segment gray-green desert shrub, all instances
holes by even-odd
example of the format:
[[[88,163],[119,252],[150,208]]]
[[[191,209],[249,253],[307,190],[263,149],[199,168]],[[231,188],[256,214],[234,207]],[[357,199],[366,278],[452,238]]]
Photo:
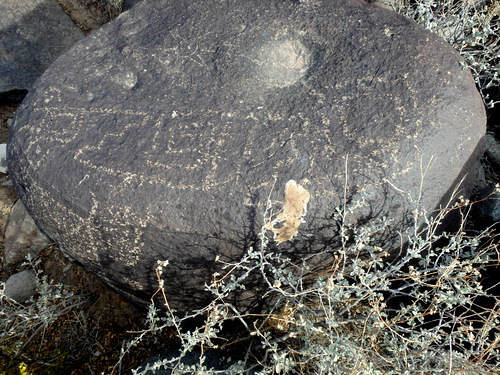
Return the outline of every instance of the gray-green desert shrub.
[[[414,20],[433,32],[439,35],[451,44],[461,55],[465,61],[465,66],[471,69],[477,85],[483,97],[485,104],[489,107],[494,107],[495,99],[489,98],[486,90],[494,86],[500,86],[500,0],[417,0],[413,1],[405,0],[376,0],[375,2],[381,3],[391,7],[396,11]]]
[[[52,344],[54,340],[54,332],[61,333],[62,331],[57,324],[61,324],[62,319],[89,302],[85,296],[75,294],[62,284],[52,284],[39,269],[39,259],[32,259],[29,255],[24,265],[35,271],[37,278],[37,295],[24,303],[18,303],[4,294],[5,282],[0,282],[0,370],[7,370],[14,363],[25,366],[24,362],[36,363],[39,356],[44,357],[45,349],[52,353],[51,359],[44,359],[52,366],[56,366],[56,359],[53,355],[57,351],[61,361],[67,355],[60,350],[55,350]],[[71,341],[69,337],[58,337],[62,349],[71,351]],[[63,324],[72,324],[71,320],[65,320]],[[31,373],[25,368],[23,373]],[[43,364],[44,360],[39,362]]]
[[[174,327],[182,345],[179,354],[135,370],[134,374],[149,374],[161,369],[170,369],[173,374],[195,373],[200,374],[419,374],[484,374],[500,372],[500,299],[483,288],[481,281],[485,268],[498,263],[498,255],[489,229],[469,237],[462,226],[454,233],[439,233],[440,224],[451,211],[459,213],[464,223],[471,205],[462,199],[431,216],[416,206],[414,213],[414,227],[401,234],[401,254],[395,257],[379,247],[373,239],[385,227],[383,222],[359,226],[346,218],[364,207],[361,201],[337,209],[333,219],[341,223],[342,247],[330,249],[335,259],[313,284],[304,282],[301,276],[308,273],[307,262],[292,265],[288,259],[269,250],[266,232],[262,229],[260,249],[250,249],[238,263],[225,265],[227,274],[215,276],[212,284],[206,286],[214,295],[214,301],[204,309],[181,317],[169,308],[167,298],[163,294],[166,316],[152,304],[149,315],[149,327],[124,349],[124,354],[140,343],[144,336]],[[257,271],[267,287],[265,295],[275,301],[274,308],[262,315],[244,315],[226,301],[230,292],[244,288],[245,279]],[[226,370],[212,369],[206,366],[205,350],[232,346],[223,325],[235,320],[241,322],[244,333],[238,340],[245,343],[246,355]],[[195,348],[200,348],[199,363],[187,366],[182,359]],[[194,329],[186,329],[184,324],[196,316],[205,318],[204,324]],[[158,262],[159,293],[163,292],[162,272],[169,262]]]

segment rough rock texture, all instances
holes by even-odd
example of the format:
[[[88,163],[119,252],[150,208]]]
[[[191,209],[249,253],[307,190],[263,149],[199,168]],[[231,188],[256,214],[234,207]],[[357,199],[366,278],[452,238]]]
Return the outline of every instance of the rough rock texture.
[[[443,41],[403,17],[363,1],[325,0],[144,1],[78,44],[48,69],[17,112],[8,144],[9,169],[19,195],[41,228],[62,246],[65,252],[129,297],[146,302],[158,286],[154,269],[159,259],[171,261],[164,271],[166,291],[172,308],[184,309],[202,306],[207,297],[201,290],[220,267],[215,258],[227,263],[239,259],[247,248],[256,244],[262,226],[272,230],[274,249],[297,259],[326,248],[318,267],[330,267],[338,237],[338,224],[332,218],[335,206],[365,198],[370,206],[351,219],[368,220],[387,217],[393,220],[380,245],[394,246],[395,229],[404,230],[415,201],[433,210],[472,166],[484,149],[485,116],[483,105],[469,72],[462,69],[455,51]],[[259,300],[259,291],[248,286],[244,296],[246,304]],[[274,206],[271,228],[263,219],[268,198]]]
[[[13,263],[24,259],[28,254],[35,256],[42,250],[49,246],[52,242],[37,226],[27,211],[21,200],[18,200],[13,206],[7,222],[5,230],[4,249],[5,259],[7,263]]]
[[[4,294],[8,297],[20,303],[24,302],[34,295],[35,295],[37,289],[36,288],[37,284],[36,275],[33,270],[27,270],[20,272],[13,275],[8,278],[5,284]]]
[[[11,210],[14,204],[18,199],[18,198],[12,183],[8,176],[4,175],[0,175],[0,236],[3,236],[5,229],[6,224],[10,215]]]
[[[0,173],[6,174],[7,172],[7,165],[6,148],[6,144],[0,144]]]
[[[55,0],[1,0],[0,6],[0,98],[16,100],[22,92],[29,91],[35,81],[56,58],[84,36],[82,32],[74,25],[72,21],[64,12]]]

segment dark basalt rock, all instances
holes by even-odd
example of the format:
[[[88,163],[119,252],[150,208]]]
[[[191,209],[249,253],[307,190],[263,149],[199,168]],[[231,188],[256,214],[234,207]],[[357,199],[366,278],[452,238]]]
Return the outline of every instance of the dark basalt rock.
[[[6,102],[20,102],[37,79],[49,66],[56,59],[84,36],[55,0],[1,0],[0,6],[0,100]]]
[[[258,241],[258,234],[264,226],[275,239],[271,248],[296,259],[326,248],[319,266],[330,267],[338,237],[338,225],[331,219],[335,208],[343,203],[345,185],[349,202],[364,197],[370,206],[357,218],[364,221],[386,217],[392,220],[390,228],[379,240],[389,251],[394,245],[394,232],[405,229],[414,201],[431,210],[438,206],[482,154],[486,120],[483,105],[469,71],[463,70],[456,52],[441,39],[401,16],[363,1],[328,0],[166,1],[144,1],[75,46],[47,70],[16,114],[8,146],[9,169],[20,197],[43,231],[63,246],[65,252],[126,295],[146,304],[157,287],[155,268],[158,260],[170,260],[164,272],[166,290],[171,306],[180,309],[200,308],[208,299],[202,288],[222,266],[214,260],[233,262]],[[246,306],[260,299],[258,290],[248,286],[245,295],[234,295],[237,301],[247,297]],[[277,214],[269,225],[264,222],[264,212],[269,196]]]
[[[32,270],[25,270],[18,273],[12,275],[6,280],[5,284],[4,295],[19,303],[23,303],[36,294],[37,290],[37,278],[35,272]]]

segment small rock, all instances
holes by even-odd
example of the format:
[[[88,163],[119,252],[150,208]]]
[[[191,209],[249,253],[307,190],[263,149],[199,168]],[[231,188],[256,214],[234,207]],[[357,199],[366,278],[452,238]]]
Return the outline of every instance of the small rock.
[[[7,179],[1,182],[0,181],[0,186],[5,187],[9,187],[13,186],[12,180],[7,178]]]
[[[6,150],[6,144],[0,144],[0,173],[2,173],[6,174],[7,173],[7,169]]]
[[[11,211],[14,204],[18,199],[18,197],[12,184],[12,182],[7,175],[0,176],[0,232],[3,236],[7,221]]]
[[[37,226],[34,221],[28,213],[22,202],[19,199],[13,207],[6,225],[5,236],[5,258],[7,263],[17,262],[24,259],[28,254],[35,255],[48,246],[52,242]]]
[[[26,270],[21,272],[20,272],[13,275],[8,278],[5,284],[4,294],[8,297],[20,303],[24,302],[34,295],[36,292],[36,285],[37,285],[35,272],[32,270]]]

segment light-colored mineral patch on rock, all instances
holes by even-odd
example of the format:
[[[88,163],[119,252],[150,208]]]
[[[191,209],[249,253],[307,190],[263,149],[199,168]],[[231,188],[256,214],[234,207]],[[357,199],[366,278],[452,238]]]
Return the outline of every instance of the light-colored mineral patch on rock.
[[[118,74],[112,78],[113,82],[114,82],[119,85],[126,89],[132,89],[137,83],[137,75],[132,72],[128,71],[126,72],[122,72]]]
[[[268,223],[265,228],[273,232],[274,234],[274,239],[278,244],[293,239],[298,234],[298,230],[307,212],[307,205],[310,199],[310,193],[292,179],[285,184],[285,199],[282,210],[275,219]]]

